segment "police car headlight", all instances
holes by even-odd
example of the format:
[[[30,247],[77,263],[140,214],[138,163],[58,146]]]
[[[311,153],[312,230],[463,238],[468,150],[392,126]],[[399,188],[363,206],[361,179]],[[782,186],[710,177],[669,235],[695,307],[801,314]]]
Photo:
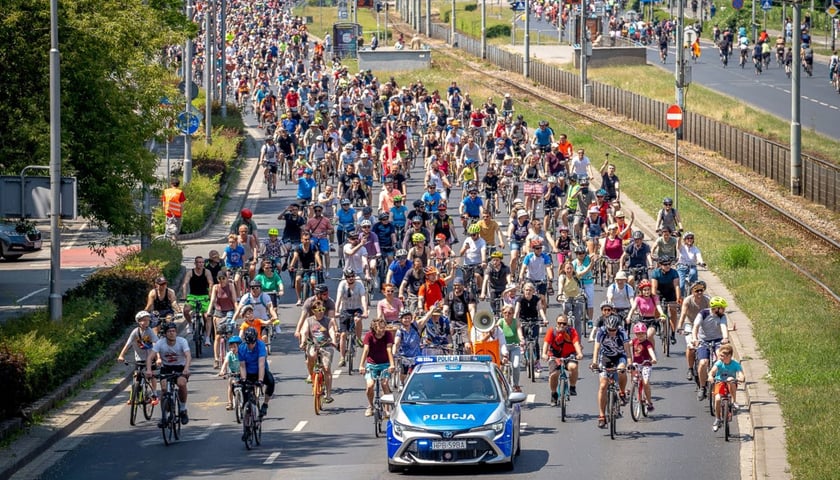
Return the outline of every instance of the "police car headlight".
[[[494,435],[498,435],[504,432],[505,428],[505,423],[507,423],[503,420],[495,423],[488,424],[478,427],[472,429],[471,431],[474,432],[493,431]]]
[[[402,437],[404,432],[404,426],[399,423],[392,420],[392,430],[394,435],[400,437]]]

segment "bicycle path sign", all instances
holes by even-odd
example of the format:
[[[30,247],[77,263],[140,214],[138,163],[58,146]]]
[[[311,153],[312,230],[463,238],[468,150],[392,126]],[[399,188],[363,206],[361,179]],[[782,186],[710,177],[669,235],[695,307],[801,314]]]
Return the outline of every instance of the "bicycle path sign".
[[[180,131],[187,135],[191,135],[195,133],[199,128],[200,124],[200,120],[198,116],[191,112],[180,112],[177,117],[176,124]]]

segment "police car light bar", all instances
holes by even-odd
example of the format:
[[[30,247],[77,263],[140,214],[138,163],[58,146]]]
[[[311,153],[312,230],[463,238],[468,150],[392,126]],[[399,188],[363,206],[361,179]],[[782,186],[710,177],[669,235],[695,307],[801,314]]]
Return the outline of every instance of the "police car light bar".
[[[429,363],[474,362],[492,362],[493,360],[492,356],[488,355],[438,355],[434,356],[419,356],[415,357],[415,364]]]

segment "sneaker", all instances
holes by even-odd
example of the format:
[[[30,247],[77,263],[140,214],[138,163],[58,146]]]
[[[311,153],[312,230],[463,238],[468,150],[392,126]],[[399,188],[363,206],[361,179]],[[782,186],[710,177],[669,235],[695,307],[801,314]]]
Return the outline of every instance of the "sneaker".
[[[211,346],[211,341],[209,336],[205,336],[205,343],[204,345],[208,347]]]
[[[189,418],[188,413],[186,409],[185,409],[180,412],[180,421],[182,425],[185,425],[189,423]]]
[[[606,418],[603,416],[599,416],[598,421],[598,428],[602,428],[600,429],[606,428]]]
[[[674,332],[671,332],[670,337],[670,341],[672,345],[676,344],[676,337]]]
[[[622,407],[627,405],[627,397],[622,391],[622,394],[620,394],[620,399]]]
[[[542,367],[539,361],[536,361],[535,364],[534,369],[536,373],[541,373],[542,371]]]
[[[551,394],[551,398],[550,405],[552,406],[556,406],[558,402],[558,396],[556,392],[554,392]]]
[[[263,404],[260,408],[260,417],[262,417],[266,416],[268,408],[268,406],[267,404]]]
[[[151,405],[156,406],[159,404],[159,399],[157,395],[153,395],[151,399]]]
[[[303,302],[300,300],[298,300],[296,304],[296,306],[302,306]]]
[[[569,388],[569,392],[571,396],[575,396],[577,395],[576,386],[570,386]]]
[[[346,360],[342,358],[338,364],[339,367],[344,367],[346,364]]]
[[[731,405],[732,412],[735,413],[737,413],[739,409],[740,411],[741,406],[738,404],[733,402]]]
[[[692,368],[688,368],[686,374],[686,379],[690,381],[693,380],[694,376],[693,370]]]
[[[329,404],[334,402],[334,398],[331,396],[326,396],[323,400],[323,402]]]
[[[712,428],[714,432],[717,432],[719,429],[722,423],[723,422],[719,419],[716,419],[713,424]]]
[[[311,376],[307,376],[305,380],[305,381],[307,384],[311,384],[312,382]]]
[[[370,417],[373,416],[373,411],[372,407],[367,407],[364,414],[366,417]]]
[[[701,388],[700,388],[697,393],[697,400],[700,401],[704,400],[706,397],[706,390],[705,386]]]
[[[648,402],[646,408],[647,406],[647,411],[650,412],[654,411],[654,406],[652,402]]]
[[[521,393],[522,391],[522,390],[521,386],[517,386],[519,385],[513,387],[514,392]]]
[[[187,336],[191,335],[193,332],[191,324],[187,324],[185,327],[185,329],[184,334]]]

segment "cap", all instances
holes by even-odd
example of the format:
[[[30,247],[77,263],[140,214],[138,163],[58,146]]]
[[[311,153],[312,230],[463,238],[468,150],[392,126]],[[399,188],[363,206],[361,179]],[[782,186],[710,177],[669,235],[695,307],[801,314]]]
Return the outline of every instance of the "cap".
[[[167,281],[165,277],[161,276],[157,278],[156,278],[155,282],[158,286],[159,285],[167,284]]]
[[[599,209],[596,207],[591,207],[590,209],[589,207],[588,213],[599,213]]]
[[[516,215],[517,217],[528,216],[528,212],[526,210],[522,209],[518,210]]]

